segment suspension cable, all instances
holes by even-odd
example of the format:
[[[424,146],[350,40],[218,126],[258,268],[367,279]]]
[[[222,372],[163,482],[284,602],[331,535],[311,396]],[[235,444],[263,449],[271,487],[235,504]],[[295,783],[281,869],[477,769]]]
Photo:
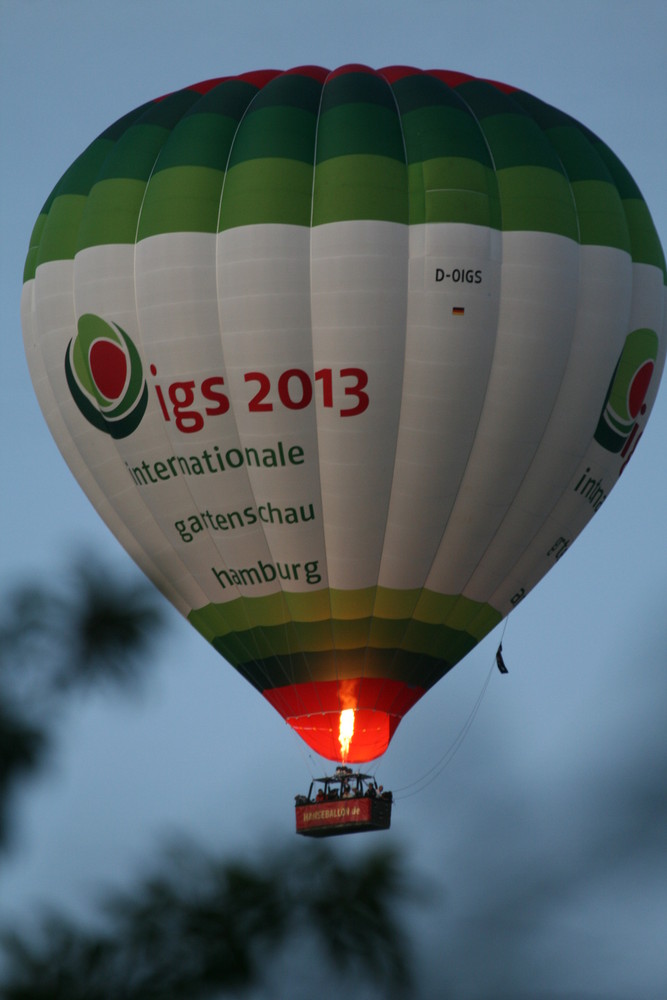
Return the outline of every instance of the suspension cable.
[[[443,770],[449,765],[464,741],[471,727],[480,708],[496,667],[495,653],[494,658],[485,680],[469,714],[459,732],[442,756],[426,771],[417,779],[393,791],[394,800],[408,798],[421,792],[440,776]],[[300,737],[295,733],[296,741],[312,780],[315,780],[314,759],[311,751],[306,751]],[[507,617],[503,624],[499,647],[503,641],[508,622]],[[370,769],[370,773],[374,776],[380,762],[375,760]]]
[[[417,779],[398,789],[394,790],[394,798],[405,799],[421,792],[438,777],[449,764],[462,744],[469,731],[480,708],[496,666],[494,654],[494,659],[478,696],[467,718],[458,734],[445,752],[436,763]],[[500,640],[501,645],[507,624],[506,618]]]

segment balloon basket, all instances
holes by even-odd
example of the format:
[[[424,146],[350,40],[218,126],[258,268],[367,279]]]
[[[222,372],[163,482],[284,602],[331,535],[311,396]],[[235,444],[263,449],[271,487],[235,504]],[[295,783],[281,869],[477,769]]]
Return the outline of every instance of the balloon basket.
[[[303,836],[323,837],[390,829],[393,796],[390,792],[386,792],[376,782],[373,776],[359,772],[343,765],[337,768],[334,775],[313,779],[307,795],[295,796],[296,833]]]

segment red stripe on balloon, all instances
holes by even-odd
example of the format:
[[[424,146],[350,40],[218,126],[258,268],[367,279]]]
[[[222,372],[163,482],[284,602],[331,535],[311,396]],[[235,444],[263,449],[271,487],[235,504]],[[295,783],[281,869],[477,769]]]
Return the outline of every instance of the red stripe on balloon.
[[[305,683],[264,690],[264,696],[298,734],[316,753],[330,760],[343,760],[339,739],[340,712],[353,707],[355,715],[355,727],[346,761],[358,763],[373,760],[384,753],[401,719],[425,692],[423,688],[411,686],[397,680],[377,678],[351,678],[342,680]]]

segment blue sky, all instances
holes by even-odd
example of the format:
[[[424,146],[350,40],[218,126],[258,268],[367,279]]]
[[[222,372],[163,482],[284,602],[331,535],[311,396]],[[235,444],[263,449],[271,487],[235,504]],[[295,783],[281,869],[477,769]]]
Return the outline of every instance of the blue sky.
[[[534,920],[531,957],[535,987],[554,993],[655,1000],[667,974],[659,927],[666,917],[667,899],[651,852],[602,867],[585,853],[595,844],[611,855],[634,836],[632,804],[665,764],[664,727],[666,640],[667,529],[665,525],[667,392],[663,386],[642,442],[619,485],[576,545],[510,618],[504,641],[510,676],[494,674],[472,729],[451,763],[423,792],[398,800],[391,834],[418,868],[448,894],[422,926],[425,943],[444,935],[459,954],[447,967],[459,997],[472,997],[492,983],[497,953],[475,953],[470,941],[489,928],[511,948],[513,921]],[[265,67],[400,63],[460,70],[517,85],[572,114],[604,139],[629,168],[647,200],[664,246],[667,237],[667,59],[667,9],[661,2],[604,0],[485,2],[339,0],[334,4],[296,0],[115,0],[0,0],[0,306],[3,332],[0,385],[3,467],[0,489],[0,583],[4,592],[19,580],[37,578],[57,586],[73,553],[90,549],[124,572],[129,562],[83,496],[49,436],[32,391],[22,349],[19,308],[24,257],[36,214],[61,173],[97,133],[126,111],[154,96],[199,80]],[[282,721],[174,612],[155,677],[137,705],[101,696],[71,706],[62,721],[62,736],[50,772],[21,796],[17,848],[2,874],[0,920],[32,912],[39,898],[79,910],[99,883],[120,884],[150,856],[156,842],[170,831],[189,830],[212,847],[256,850],[270,834],[291,837],[293,796],[318,768]],[[465,723],[494,660],[497,631],[423,700],[403,722],[379,771],[380,781],[398,788],[415,781],[441,759]],[[538,908],[518,892],[517,882],[543,887],[551,905]],[[644,815],[659,824],[661,803],[657,799]],[[248,784],[264,790],[255,797],[242,794]],[[248,848],[247,828],[258,831]]]

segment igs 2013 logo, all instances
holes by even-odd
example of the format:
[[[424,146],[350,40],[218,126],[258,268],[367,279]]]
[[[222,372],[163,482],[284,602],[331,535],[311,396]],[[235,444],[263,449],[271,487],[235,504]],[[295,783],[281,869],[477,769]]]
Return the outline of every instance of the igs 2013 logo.
[[[638,420],[646,411],[645,399],[655,370],[658,353],[658,338],[656,332],[647,328],[640,328],[631,332],[627,337],[607,392],[594,436],[596,441],[608,451],[626,456],[631,446],[636,444],[641,435],[637,434],[639,426]]]
[[[81,413],[93,426],[117,439],[128,436],[138,427],[147,407],[148,391],[139,354],[130,337],[116,323],[109,323],[94,314],[83,314],[77,322],[78,334],[69,343],[65,359],[66,379],[74,400]]]

